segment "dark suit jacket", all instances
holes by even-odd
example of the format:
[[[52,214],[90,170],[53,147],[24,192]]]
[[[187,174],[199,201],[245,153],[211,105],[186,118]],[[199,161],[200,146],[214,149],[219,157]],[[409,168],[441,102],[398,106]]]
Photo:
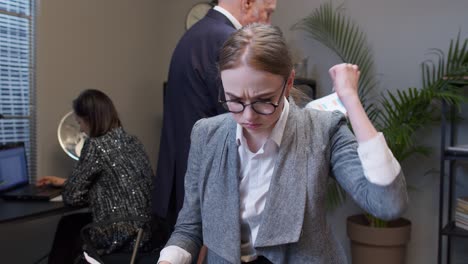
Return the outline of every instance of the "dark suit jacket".
[[[226,112],[218,105],[218,94],[222,86],[217,67],[220,48],[231,33],[235,31],[235,26],[222,14],[215,10],[210,10],[204,18],[190,28],[183,36],[179,42],[172,56],[166,92],[164,99],[164,110],[163,123],[157,171],[153,194],[153,206],[156,214],[166,218],[171,197],[175,197],[176,213],[182,206],[184,194],[184,176],[186,171],[188,154],[190,145],[190,135],[192,127],[196,121],[202,118],[214,116]]]

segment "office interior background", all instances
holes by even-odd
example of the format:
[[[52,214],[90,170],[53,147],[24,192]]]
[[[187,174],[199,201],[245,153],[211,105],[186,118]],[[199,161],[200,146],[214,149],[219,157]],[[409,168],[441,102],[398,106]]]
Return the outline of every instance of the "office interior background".
[[[46,175],[68,176],[75,162],[63,152],[57,140],[57,127],[60,120],[71,108],[71,101],[85,88],[100,88],[113,99],[127,131],[137,136],[143,143],[155,169],[158,153],[160,132],[162,121],[162,102],[163,82],[166,80],[172,51],[185,30],[185,18],[190,7],[201,0],[41,0],[36,3],[35,53],[36,139],[37,176]],[[468,0],[343,0],[334,2],[336,6],[342,3],[346,14],[353,18],[365,33],[372,48],[381,91],[421,86],[420,63],[429,58],[430,48],[448,49],[450,39],[455,38],[459,32],[462,38],[468,37]],[[418,132],[418,140],[434,149],[429,157],[416,156],[402,164],[408,183],[414,187],[410,192],[410,205],[404,216],[412,221],[412,232],[407,254],[407,264],[436,263],[437,252],[439,185],[439,147],[440,141],[439,124]],[[328,68],[339,61],[330,51],[307,36],[304,32],[291,30],[291,26],[318,7],[322,1],[296,0],[279,0],[271,23],[282,29],[295,54],[302,58],[308,57],[307,75],[318,82],[318,96],[329,94],[332,86],[327,73]],[[59,216],[30,222],[0,227],[0,253],[3,263],[31,263],[49,250]],[[346,235],[346,217],[361,211],[349,198],[346,204],[329,214],[330,223],[349,256],[349,241]],[[456,167],[462,176],[457,182],[457,191],[468,196],[468,167],[466,163]],[[459,253],[459,263],[468,263],[468,253],[461,252],[468,247],[468,240],[453,244]],[[468,144],[468,133],[461,133],[459,140]],[[468,117],[468,108],[464,107],[464,116]],[[468,125],[462,125],[461,131],[467,131]]]

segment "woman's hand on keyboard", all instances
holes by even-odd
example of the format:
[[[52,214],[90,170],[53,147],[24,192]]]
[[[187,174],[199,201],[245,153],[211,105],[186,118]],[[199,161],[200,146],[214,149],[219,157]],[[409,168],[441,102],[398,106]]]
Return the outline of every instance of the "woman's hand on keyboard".
[[[50,185],[57,187],[59,187],[63,186],[66,180],[66,179],[54,176],[44,176],[37,180],[36,186],[41,187],[39,186]]]

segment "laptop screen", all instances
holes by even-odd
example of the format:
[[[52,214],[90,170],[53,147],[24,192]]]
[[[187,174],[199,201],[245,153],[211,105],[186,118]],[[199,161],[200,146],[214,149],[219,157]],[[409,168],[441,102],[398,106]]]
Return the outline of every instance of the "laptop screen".
[[[28,173],[26,159],[25,150],[24,146],[11,146],[13,147],[0,148],[0,192],[22,184],[28,183]]]

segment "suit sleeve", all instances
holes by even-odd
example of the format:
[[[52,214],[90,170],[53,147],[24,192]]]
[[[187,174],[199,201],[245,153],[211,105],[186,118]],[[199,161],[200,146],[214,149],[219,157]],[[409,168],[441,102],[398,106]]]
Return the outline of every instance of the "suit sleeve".
[[[228,27],[217,28],[213,30],[217,32],[212,34],[216,39],[213,40],[210,46],[210,59],[211,63],[207,65],[206,76],[205,80],[206,80],[210,95],[211,98],[215,107],[213,108],[211,113],[207,113],[206,117],[222,114],[227,112],[218,102],[219,96],[224,91],[223,87],[222,82],[218,68],[219,57],[221,49],[224,43],[235,30],[234,28]]]
[[[342,114],[333,113],[332,122],[333,124],[331,134],[331,169],[334,176],[341,186],[359,205],[364,210],[380,219],[389,220],[397,218],[403,213],[407,206],[408,200],[406,184],[402,171],[397,172],[396,178],[389,184],[384,186],[371,183],[365,176],[363,169],[362,163],[357,152],[358,144],[354,136],[347,125],[346,120]],[[382,153],[375,153],[376,156]]]

